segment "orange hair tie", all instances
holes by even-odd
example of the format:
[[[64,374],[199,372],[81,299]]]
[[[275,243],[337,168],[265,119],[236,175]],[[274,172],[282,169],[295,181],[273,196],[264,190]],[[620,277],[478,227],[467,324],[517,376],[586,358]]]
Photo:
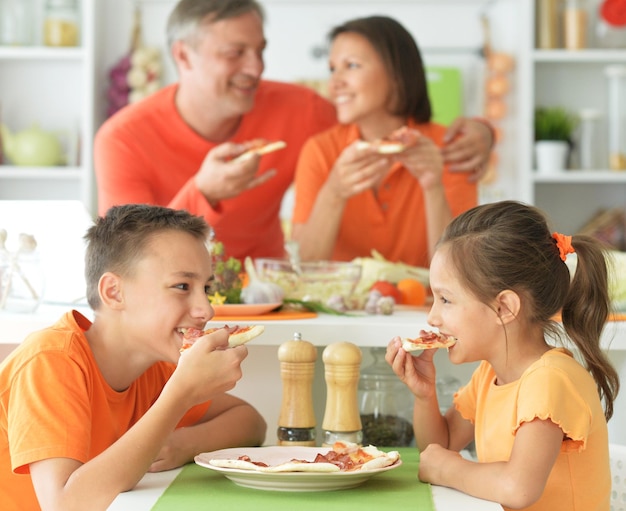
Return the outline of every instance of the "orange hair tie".
[[[557,232],[553,232],[552,236],[556,242],[561,260],[565,262],[567,254],[574,253],[575,251],[572,245],[572,236],[564,235]]]

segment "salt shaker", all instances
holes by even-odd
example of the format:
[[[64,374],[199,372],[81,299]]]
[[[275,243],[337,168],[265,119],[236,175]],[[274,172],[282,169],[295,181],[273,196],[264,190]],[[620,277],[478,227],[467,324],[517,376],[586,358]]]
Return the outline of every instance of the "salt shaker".
[[[281,377],[283,389],[282,396],[282,403],[278,421],[279,425],[277,431],[278,445],[301,446],[315,446],[316,430],[316,424],[312,396],[312,386],[317,352],[315,347],[309,342],[301,339],[300,333],[295,333],[294,338],[280,345],[278,352],[281,369]]]
[[[351,442],[361,444],[363,436],[357,396],[362,352],[356,345],[348,342],[339,342],[327,346],[323,352],[323,360],[325,367],[325,379],[327,388],[326,407],[322,426],[324,431],[323,446],[331,446],[337,441]]]

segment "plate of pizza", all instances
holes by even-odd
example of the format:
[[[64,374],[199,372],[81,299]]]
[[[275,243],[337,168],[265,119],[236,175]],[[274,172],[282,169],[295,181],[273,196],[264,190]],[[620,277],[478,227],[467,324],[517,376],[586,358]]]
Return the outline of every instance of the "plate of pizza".
[[[195,457],[196,464],[220,473],[239,486],[263,490],[292,492],[311,491],[328,491],[352,488],[362,484],[375,475],[397,468],[402,462],[397,451],[382,451],[373,446],[362,447],[355,444],[337,442],[331,447],[277,446],[231,448],[200,454]]]
[[[282,306],[282,302],[276,303],[246,304],[232,304],[212,305],[216,316],[255,316],[268,313]]]

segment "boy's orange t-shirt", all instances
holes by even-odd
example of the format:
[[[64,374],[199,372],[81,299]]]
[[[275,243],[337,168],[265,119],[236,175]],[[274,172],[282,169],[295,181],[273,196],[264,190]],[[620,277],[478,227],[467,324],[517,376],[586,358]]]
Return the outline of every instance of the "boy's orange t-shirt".
[[[176,366],[164,362],[153,365],[125,391],[117,392],[107,384],[97,366],[84,333],[90,326],[90,321],[76,311],[67,313],[53,326],[30,335],[0,366],[0,508],[4,511],[27,511],[40,509],[32,486],[28,464],[39,460],[62,457],[75,459],[84,463],[101,453],[127,431],[152,406]],[[208,409],[208,402],[191,409],[178,425],[187,426],[196,423]]]
[[[483,361],[475,371],[469,383],[458,391],[453,400],[462,417],[474,422],[476,449],[479,462],[496,462],[509,460],[518,429],[535,418],[552,421],[562,429],[565,437],[555,464],[550,474],[543,494],[539,500],[524,511],[608,511],[611,488],[611,481],[607,425],[595,382],[589,373],[565,348],[554,348],[547,352],[524,372],[520,379],[505,385],[495,385],[496,375],[491,365]]]
[[[97,132],[94,142],[94,168],[97,181],[98,211],[102,216],[113,205],[133,203],[147,203],[185,210],[205,218],[215,231],[216,239],[223,243],[227,255],[242,259],[246,256],[257,257],[283,257],[284,242],[280,213],[283,196],[293,182],[298,155],[306,139],[336,124],[336,113],[331,103],[307,87],[264,80],[259,85],[252,110],[244,115],[231,141],[240,144],[260,137],[271,141],[282,140],[288,144],[286,148],[263,156],[259,162],[258,176],[274,168],[277,174],[261,185],[248,190],[233,198],[224,200],[214,209],[196,187],[194,178],[208,152],[219,145],[202,137],[187,125],[178,113],[175,103],[177,84],[170,85],[139,102],[126,107],[107,120]]]
[[[401,164],[396,163],[385,177],[375,194],[371,189],[347,199],[331,260],[348,261],[358,257],[370,257],[374,248],[387,259],[396,262],[400,261],[414,266],[429,267],[424,197],[420,183]],[[360,138],[358,127],[352,124],[335,126],[310,139],[304,146],[298,162],[295,184],[295,204],[292,224],[301,224],[307,221],[321,188],[327,180],[336,160],[347,146]],[[445,194],[454,217],[476,205],[478,201],[476,184],[468,181],[467,172],[450,172],[446,165],[443,175]],[[408,126],[416,129],[442,147],[446,127],[432,123],[418,124],[409,120]]]

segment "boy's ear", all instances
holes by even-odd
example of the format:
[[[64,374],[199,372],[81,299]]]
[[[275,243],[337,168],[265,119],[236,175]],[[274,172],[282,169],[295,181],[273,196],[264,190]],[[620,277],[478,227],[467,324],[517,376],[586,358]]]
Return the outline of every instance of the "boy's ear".
[[[499,323],[504,324],[510,323],[517,318],[521,307],[521,302],[518,294],[511,290],[505,290],[500,292],[496,298],[495,306],[499,319]]]
[[[111,272],[105,272],[99,280],[99,292],[100,298],[103,304],[113,309],[118,309],[122,307],[124,303],[120,276]]]

